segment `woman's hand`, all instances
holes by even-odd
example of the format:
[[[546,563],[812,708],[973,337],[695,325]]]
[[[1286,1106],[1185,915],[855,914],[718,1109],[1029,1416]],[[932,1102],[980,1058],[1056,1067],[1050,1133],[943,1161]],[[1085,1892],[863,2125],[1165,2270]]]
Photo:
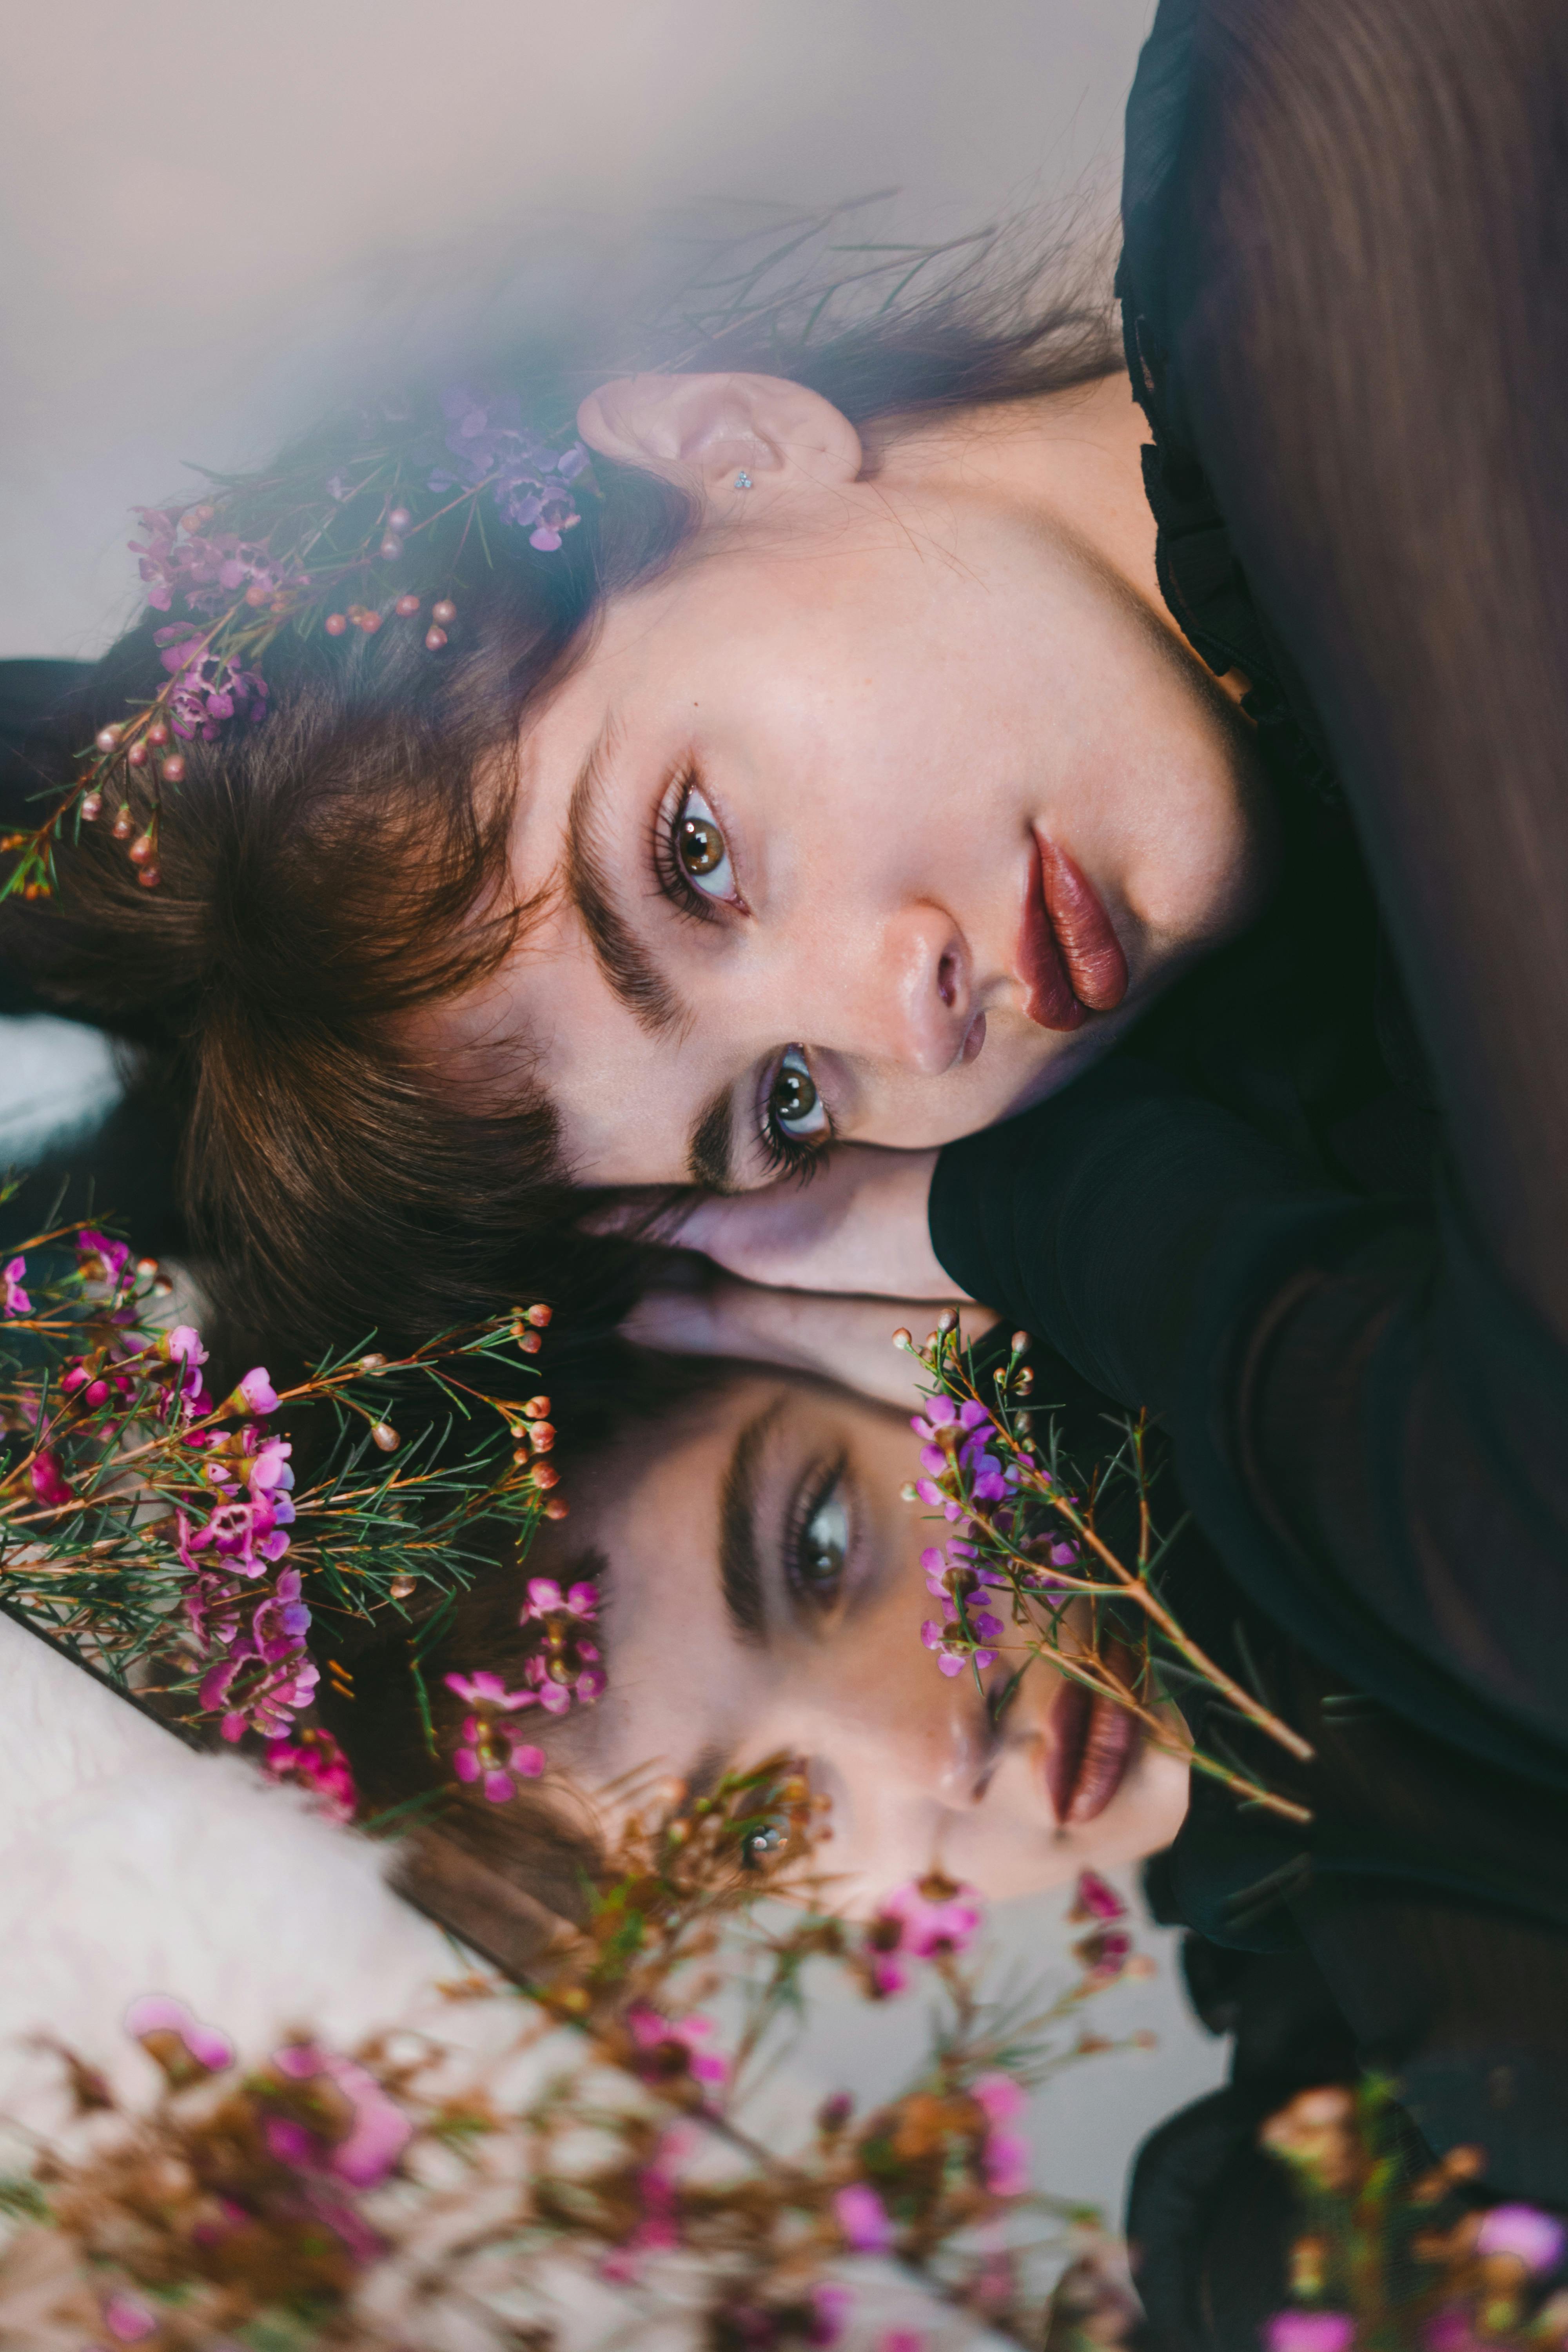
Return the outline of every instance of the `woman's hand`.
[[[678,1247],[701,1252],[727,1271],[751,1283],[788,1289],[871,1296],[906,1301],[949,1301],[961,1295],[934,1255],[928,1229],[928,1202],[938,1150],[900,1150],[849,1144],[838,1147],[809,1183],[784,1181],[740,1196],[700,1198],[674,1225],[661,1228],[659,1238]]]
[[[895,1330],[903,1324],[922,1339],[937,1313],[932,1302],[820,1295],[745,1283],[677,1254],[669,1263],[670,1282],[649,1288],[622,1327],[626,1338],[667,1352],[725,1357],[785,1368],[832,1380],[857,1393],[907,1411],[920,1408],[923,1369],[892,1340]],[[996,1318],[989,1309],[966,1305],[962,1326],[965,1339],[978,1340]]]

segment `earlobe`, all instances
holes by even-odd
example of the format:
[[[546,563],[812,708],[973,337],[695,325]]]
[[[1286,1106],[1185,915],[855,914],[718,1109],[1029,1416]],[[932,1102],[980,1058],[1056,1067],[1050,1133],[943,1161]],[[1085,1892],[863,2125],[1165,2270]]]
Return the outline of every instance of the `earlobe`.
[[[861,467],[860,440],[852,424],[824,396],[787,379],[752,374],[647,374],[608,382],[588,395],[578,409],[577,431],[589,446],[617,461],[657,472],[712,501],[738,501],[746,492],[839,485],[857,478]]]

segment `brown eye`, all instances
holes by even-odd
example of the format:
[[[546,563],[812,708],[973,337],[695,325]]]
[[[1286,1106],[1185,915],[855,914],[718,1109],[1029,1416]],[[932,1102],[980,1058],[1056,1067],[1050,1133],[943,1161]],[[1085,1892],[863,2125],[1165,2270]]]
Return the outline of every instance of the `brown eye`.
[[[728,848],[719,823],[700,792],[693,788],[687,793],[672,828],[672,847],[682,874],[706,896],[717,898],[734,898],[735,887]]]
[[[784,1054],[771,1090],[769,1103],[772,1118],[786,1135],[800,1137],[826,1133],[828,1125],[826,1112],[800,1048],[792,1045]]]
[[[725,854],[722,836],[716,824],[706,819],[687,816],[680,823],[678,837],[678,854],[686,871],[694,877],[704,877],[714,871],[721,863]]]

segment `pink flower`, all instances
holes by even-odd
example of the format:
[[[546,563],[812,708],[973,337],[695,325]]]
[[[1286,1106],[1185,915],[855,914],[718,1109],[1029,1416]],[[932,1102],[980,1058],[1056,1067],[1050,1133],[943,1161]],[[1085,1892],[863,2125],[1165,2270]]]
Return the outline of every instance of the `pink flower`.
[[[171,2055],[175,2058],[174,2072],[219,2073],[233,2064],[236,2052],[225,2035],[201,2023],[183,2003],[164,1995],[147,1995],[132,2003],[124,2019],[126,2032],[148,2046],[166,2073],[171,2071]],[[171,2040],[181,2046],[178,2053],[172,2053],[167,2047]]]
[[[192,1327],[180,1325],[171,1328],[165,1337],[163,1350],[168,1360],[194,1368],[208,1361],[208,1352],[202,1344],[199,1333]]]
[[[688,2072],[696,2081],[721,2084],[727,2079],[728,2064],[722,2056],[701,2046],[715,2030],[710,2020],[698,2016],[671,2021],[647,2005],[637,2004],[627,2010],[626,2018],[637,2051],[646,2054],[638,2071],[656,2080]]]
[[[235,1572],[251,1580],[260,1575],[267,1565],[279,1559],[289,1548],[289,1538],[283,1528],[295,1516],[287,1497],[280,1498],[288,1509],[279,1510],[271,1500],[220,1503],[203,1528],[194,1529],[184,1514],[177,1515],[180,1556],[189,1569],[197,1567],[196,1555],[210,1549]]]
[[[278,1783],[293,1783],[308,1790],[317,1799],[319,1809],[331,1819],[346,1822],[353,1819],[359,1801],[352,1769],[337,1740],[325,1730],[312,1730],[293,1740],[282,1736],[268,1740],[262,1766],[267,1778]]]
[[[1132,1937],[1126,1929],[1108,1925],[1100,1925],[1072,1947],[1074,1954],[1083,1966],[1089,1981],[1096,1985],[1105,1985],[1116,1981],[1126,1972],[1132,1957]]]
[[[292,1449],[290,1442],[270,1437],[246,1459],[245,1476],[254,1494],[271,1496],[279,1489],[288,1492],[293,1486],[293,1474],[289,1463]],[[289,1517],[294,1516],[290,1506]]]
[[[141,2298],[121,2290],[109,2293],[101,2305],[104,2326],[117,2343],[132,2343],[142,2341],[158,2332],[159,2321],[153,2309]]]
[[[527,1588],[528,1597],[521,1622],[544,1619],[552,1614],[568,1613],[591,1621],[597,1615],[599,1595],[595,1586],[585,1582],[574,1583],[564,1595],[558,1583],[552,1580],[537,1578],[531,1580]]]
[[[995,1662],[995,1652],[983,1647],[970,1648],[963,1630],[955,1621],[939,1625],[930,1619],[921,1624],[921,1639],[924,1645],[934,1653],[939,1669],[945,1675],[951,1677],[959,1674],[970,1664],[983,1672]],[[987,1626],[1001,1630],[999,1621],[988,1617]]]
[[[21,1278],[26,1269],[25,1256],[19,1255],[9,1261],[0,1272],[0,1286],[4,1286],[0,1297],[0,1310],[8,1316],[26,1315],[31,1312],[30,1297],[21,1285]]]
[[[113,1240],[94,1230],[83,1229],[77,1237],[76,1244],[80,1272],[89,1279],[100,1280],[118,1290],[130,1254],[129,1244]]]
[[[237,1385],[228,1401],[231,1410],[266,1416],[277,1412],[279,1400],[265,1368],[258,1366],[247,1372]]]
[[[971,2085],[971,2095],[986,2116],[987,2127],[981,2149],[982,2172],[987,2187],[998,2198],[1027,2195],[1030,2184],[1030,2156],[1027,2142],[1021,2135],[1005,2128],[1022,2114],[1026,2105],[1025,2092],[1014,2078],[999,2072],[979,2075]]]
[[[546,1768],[547,1758],[540,1748],[521,1742],[510,1731],[472,1715],[464,1722],[461,1743],[453,1755],[453,1769],[458,1778],[468,1784],[480,1783],[489,1802],[505,1803],[514,1796],[519,1780],[541,1777]]]
[[[1349,2352],[1355,2341],[1356,2325],[1351,2315],[1329,2311],[1309,2312],[1279,2312],[1265,2323],[1262,2340],[1266,2352]]]
[[[847,2248],[861,2252],[881,2252],[891,2247],[894,2240],[894,2226],[879,2196],[867,2184],[856,2182],[837,2191],[834,2200],[835,2214]]]
[[[1127,1916],[1127,1907],[1119,1894],[1106,1880],[1091,1870],[1085,1870],[1079,1874],[1076,1884],[1074,1903],[1069,1916],[1075,1920],[1116,1921]]]
[[[65,1478],[58,1454],[52,1450],[44,1448],[36,1456],[29,1467],[29,1482],[35,1496],[42,1506],[52,1507],[68,1504],[73,1500],[72,1489]]]
[[[1492,2207],[1482,2218],[1476,2242],[1477,2252],[1483,2255],[1511,2255],[1535,2274],[1553,2271],[1562,2261],[1568,2235],[1561,2220],[1528,2204],[1513,2203]]]
[[[485,1669],[469,1675],[449,1673],[444,1678],[447,1686],[472,1706],[489,1705],[509,1712],[535,1704],[536,1695],[531,1691],[510,1692],[501,1678]]]
[[[941,1955],[960,1955],[970,1947],[982,1924],[983,1911],[973,1890],[932,1873],[921,1880],[909,1882],[883,1898],[878,1916],[902,1923],[904,1948],[922,1960]]]
[[[312,2043],[289,2043],[273,2054],[273,2063],[278,2072],[293,2080],[308,2081],[325,2076],[350,2105],[353,2121],[347,2137],[321,2149],[314,2160],[350,2187],[364,2191],[383,2185],[393,2171],[412,2134],[412,2125],[369,2072],[351,2060]]]

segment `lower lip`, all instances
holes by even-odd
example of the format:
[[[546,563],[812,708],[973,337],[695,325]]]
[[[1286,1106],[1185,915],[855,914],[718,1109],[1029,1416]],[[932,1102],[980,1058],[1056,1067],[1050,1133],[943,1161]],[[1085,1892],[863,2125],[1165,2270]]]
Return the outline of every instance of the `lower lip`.
[[[1049,1724],[1049,1747],[1045,1768],[1048,1793],[1059,1827],[1079,1828],[1095,1820],[1108,1809],[1120,1791],[1142,1746],[1141,1726],[1128,1710],[1075,1683],[1063,1680],[1052,1706]]]
[[[1025,1012],[1040,1026],[1063,1033],[1081,1026],[1091,1011],[1110,1011],[1124,999],[1129,982],[1126,958],[1100,900],[1075,861],[1044,835],[1036,834],[1036,858],[1030,870],[1016,963],[1026,990]]]

